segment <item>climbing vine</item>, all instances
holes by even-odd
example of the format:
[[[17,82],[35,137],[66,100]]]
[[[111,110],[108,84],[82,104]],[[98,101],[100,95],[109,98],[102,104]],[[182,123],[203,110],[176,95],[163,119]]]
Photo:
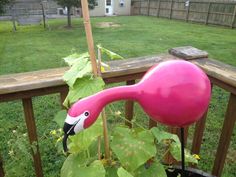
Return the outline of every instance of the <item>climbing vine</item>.
[[[61,177],[129,177],[145,177],[149,176],[166,177],[167,166],[162,164],[164,158],[167,153],[170,153],[179,162],[181,158],[181,145],[178,136],[161,130],[159,128],[155,127],[149,130],[135,121],[129,122],[133,125],[131,129],[123,125],[117,125],[113,128],[109,130],[110,152],[111,156],[110,159],[106,159],[104,155],[103,128],[102,119],[99,117],[95,124],[89,128],[75,135],[70,137],[69,148],[69,154],[61,169]],[[105,85],[101,77],[94,77],[92,73],[91,64],[88,53],[80,54],[75,53],[63,59],[70,66],[69,70],[65,72],[63,78],[69,87],[69,92],[63,104],[68,109],[75,101],[103,90]],[[63,126],[67,110],[63,110],[58,112],[54,119],[61,128]],[[123,58],[121,56],[98,45],[97,48],[111,59]],[[197,163],[197,159],[186,149],[185,154],[186,162]],[[54,131],[54,136],[58,138],[57,145],[62,151],[60,139],[61,140],[62,133],[56,136]],[[125,119],[120,115],[118,110],[112,110],[115,117]],[[108,66],[102,63],[101,67],[103,72]]]

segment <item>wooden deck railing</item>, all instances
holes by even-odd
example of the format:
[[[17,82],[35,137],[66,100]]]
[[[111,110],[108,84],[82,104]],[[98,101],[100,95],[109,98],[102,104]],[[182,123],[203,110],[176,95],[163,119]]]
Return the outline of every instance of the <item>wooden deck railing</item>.
[[[207,58],[207,53],[190,47],[179,48],[171,49],[169,54],[147,57],[142,57],[119,61],[109,61],[110,69],[101,75],[106,83],[116,83],[125,81],[129,85],[134,84],[136,79],[140,79],[147,70],[152,66],[163,61],[181,59],[188,60],[203,69],[209,77],[213,86],[218,86],[227,91],[230,92],[230,96],[218,146],[213,167],[212,174],[216,176],[221,176],[225,161],[236,118],[236,68],[215,60]],[[62,75],[68,68],[60,68],[56,69],[52,69],[32,72],[0,76],[0,102],[3,102],[22,99],[26,124],[30,143],[37,142],[37,128],[35,124],[33,107],[32,104],[32,97],[46,95],[54,93],[60,93],[61,99],[63,101],[67,93],[68,89],[62,79]],[[192,146],[192,152],[199,154],[201,148],[202,140],[207,114],[206,112],[203,119],[196,123],[194,136]],[[33,158],[36,176],[41,177],[43,176],[40,153],[39,152],[39,148],[37,145],[37,152],[33,153]],[[133,116],[133,101],[127,101],[125,107],[125,114],[127,119],[131,120]],[[0,177],[4,176],[3,163],[4,159],[1,158],[1,152],[0,155]],[[150,120],[149,126],[152,127],[156,125],[156,123]],[[177,133],[177,128],[171,128],[171,131]],[[131,126],[130,124],[126,122],[127,125]]]

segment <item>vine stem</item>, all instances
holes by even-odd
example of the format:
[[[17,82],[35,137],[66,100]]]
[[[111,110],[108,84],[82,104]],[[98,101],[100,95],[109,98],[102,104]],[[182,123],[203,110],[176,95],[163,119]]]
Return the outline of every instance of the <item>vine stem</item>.
[[[98,160],[101,160],[101,136],[99,136],[98,139]]]
[[[124,117],[123,118],[120,114],[118,117],[122,119],[123,120],[124,120],[133,125],[135,124],[135,125],[144,130],[146,130],[142,125],[136,122],[132,121],[129,120]],[[111,115],[113,111],[111,110],[114,109],[115,110],[114,106],[111,104],[110,106],[113,108],[108,107],[110,112],[111,112]],[[136,118],[132,119],[135,120],[135,119]]]
[[[108,135],[107,120],[105,110],[104,108],[102,112],[103,128],[104,143],[105,147],[105,159],[110,160],[110,150],[109,139]]]

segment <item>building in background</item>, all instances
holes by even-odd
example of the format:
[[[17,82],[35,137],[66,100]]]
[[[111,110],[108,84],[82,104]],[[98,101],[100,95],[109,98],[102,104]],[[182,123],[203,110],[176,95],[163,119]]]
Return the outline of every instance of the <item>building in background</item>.
[[[97,0],[97,4],[93,10],[90,10],[90,15],[93,16],[103,16],[120,15],[130,15],[131,11],[131,0]]]
[[[2,18],[3,19],[7,18],[11,18],[12,15],[18,16],[18,15],[22,16],[41,15],[42,13],[42,7],[41,2],[44,2],[45,12],[47,18],[57,18],[65,16],[67,12],[67,9],[59,5],[53,0],[15,0],[15,4],[10,8],[11,7],[6,7],[6,12]],[[131,11],[131,0],[97,0],[95,8],[90,10],[90,15],[93,16],[103,16],[122,15],[130,15]],[[81,8],[72,8],[71,13],[76,16],[81,16],[82,12]]]

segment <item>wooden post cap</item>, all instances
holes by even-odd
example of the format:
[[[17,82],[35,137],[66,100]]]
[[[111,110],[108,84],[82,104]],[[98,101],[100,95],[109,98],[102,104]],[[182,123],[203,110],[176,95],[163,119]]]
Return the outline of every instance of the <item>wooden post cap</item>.
[[[185,46],[181,47],[178,47],[169,49],[169,53],[177,57],[187,60],[202,58],[208,58],[208,53],[205,51],[200,50],[191,46]]]

